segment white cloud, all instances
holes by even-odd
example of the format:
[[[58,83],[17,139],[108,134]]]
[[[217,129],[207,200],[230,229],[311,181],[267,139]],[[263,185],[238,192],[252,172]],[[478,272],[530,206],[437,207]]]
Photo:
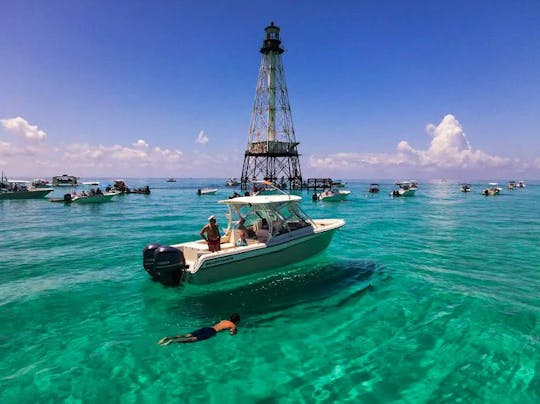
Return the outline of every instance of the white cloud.
[[[201,130],[198,135],[196,141],[196,143],[202,144],[204,145],[208,143],[209,142],[209,138],[208,137],[204,132],[205,131]]]
[[[309,163],[312,168],[329,168],[347,170],[378,167],[411,167],[431,171],[440,169],[447,170],[468,170],[473,169],[511,167],[523,169],[524,164],[517,160],[491,155],[482,151],[473,149],[459,121],[453,115],[449,114],[443,117],[439,124],[428,124],[425,129],[431,137],[431,141],[427,149],[415,149],[405,140],[400,141],[396,147],[396,153],[392,154],[339,153],[323,156],[311,156]]]
[[[35,125],[30,125],[28,121],[21,117],[16,117],[9,119],[4,119],[0,120],[3,126],[10,132],[16,134],[25,138],[29,140],[42,140],[46,137],[46,133]]]
[[[0,140],[0,154],[8,154],[10,151],[10,143],[6,142]]]
[[[149,147],[148,143],[144,140],[143,139],[139,139],[134,143],[133,144],[134,147],[143,148],[147,148]]]

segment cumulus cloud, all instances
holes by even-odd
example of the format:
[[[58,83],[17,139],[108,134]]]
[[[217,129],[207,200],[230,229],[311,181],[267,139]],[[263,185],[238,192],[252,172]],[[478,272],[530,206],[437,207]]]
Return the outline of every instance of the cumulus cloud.
[[[180,150],[163,149],[159,147],[149,148],[147,143],[142,141],[145,146],[141,149],[142,144],[140,140],[135,143],[135,147],[128,147],[120,145],[113,145],[109,146],[101,145],[95,146],[87,144],[71,144],[66,147],[64,153],[64,157],[69,160],[76,161],[84,160],[88,161],[109,163],[109,164],[126,162],[130,162],[139,165],[165,164],[169,162],[177,162],[182,160],[183,154]]]
[[[196,141],[196,143],[202,144],[204,145],[208,143],[209,142],[209,138],[208,137],[204,132],[205,131],[201,130],[198,135]]]
[[[144,140],[142,139],[138,139],[133,145],[134,147],[143,148],[147,148],[149,147],[148,143]]]
[[[425,149],[416,149],[403,139],[397,144],[395,153],[383,154],[340,153],[323,156],[310,156],[310,166],[316,168],[353,169],[382,166],[387,167],[413,167],[431,170],[442,169],[461,170],[488,167],[496,168],[513,166],[517,167],[523,165],[517,160],[491,155],[482,151],[473,149],[460,123],[452,114],[448,114],[437,124],[427,124],[426,131],[431,138],[429,146]]]
[[[29,140],[42,140],[46,137],[46,133],[42,130],[39,129],[37,125],[30,125],[28,121],[21,117],[14,117],[16,118],[5,119],[1,119],[0,122],[4,127],[7,131],[23,137]]]

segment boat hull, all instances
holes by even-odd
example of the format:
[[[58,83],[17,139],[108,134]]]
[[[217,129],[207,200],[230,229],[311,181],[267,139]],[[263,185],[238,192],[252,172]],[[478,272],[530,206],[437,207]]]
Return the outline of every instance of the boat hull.
[[[8,200],[29,199],[37,199],[45,197],[48,194],[54,190],[52,189],[35,189],[37,190],[20,191],[0,193],[0,200]]]
[[[84,197],[75,197],[72,201],[72,203],[83,204],[88,204],[103,203],[111,201],[112,197],[116,194],[106,194],[102,195],[96,195]]]
[[[327,248],[331,241],[336,228],[317,233],[294,240],[253,250],[248,250],[242,253],[237,253],[218,257],[206,261],[196,273],[188,273],[187,281],[194,284],[209,284],[222,281],[279,269],[291,264],[299,262],[317,255]]]

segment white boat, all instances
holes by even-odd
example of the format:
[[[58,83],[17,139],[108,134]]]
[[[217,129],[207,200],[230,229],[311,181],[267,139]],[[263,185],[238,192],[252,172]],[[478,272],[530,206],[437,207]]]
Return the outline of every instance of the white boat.
[[[396,197],[405,197],[414,196],[415,192],[416,192],[417,188],[416,182],[406,181],[399,181],[394,184],[398,186],[397,187],[390,195]]]
[[[518,187],[516,181],[508,181],[507,185],[507,189],[511,190],[515,190]]]
[[[277,269],[309,258],[319,253],[328,246],[335,231],[345,224],[344,219],[311,219],[301,209],[299,205],[301,197],[287,194],[280,195],[264,195],[240,197],[218,201],[228,207],[228,224],[225,234],[221,237],[220,250],[216,252],[209,252],[206,241],[199,240],[168,246],[162,246],[158,244],[150,244],[143,251],[143,266],[153,279],[167,285],[177,285],[183,282],[198,284],[209,284]]]
[[[378,193],[380,191],[380,187],[378,183],[372,183],[369,185],[368,192],[371,193]]]
[[[78,194],[74,192],[75,193],[67,193],[61,198],[54,198],[49,200],[52,202],[59,202],[81,204],[94,204],[103,203],[111,201],[112,197],[119,194],[115,192],[103,192],[100,190],[92,190],[90,191],[83,191]]]
[[[84,204],[88,204],[103,203],[111,201],[112,197],[118,194],[114,193],[109,193],[105,192],[105,193],[96,194],[92,195],[77,195],[72,198],[71,203]]]
[[[209,195],[214,194],[216,193],[218,189],[216,188],[199,188],[197,191],[197,195]]]
[[[37,178],[33,180],[31,185],[35,188],[50,188],[49,181],[41,178]]]
[[[169,178],[165,181],[168,182],[176,182],[176,179],[174,178]]]
[[[9,180],[2,174],[0,181],[0,200],[27,199],[33,199],[42,198],[54,190],[53,188],[47,187],[34,187],[30,181],[20,180]]]
[[[64,174],[60,176],[54,176],[52,179],[52,185],[62,187],[60,186],[69,187],[76,187],[78,184],[78,179],[76,176],[66,175],[68,174]]]
[[[331,184],[333,188],[342,188],[346,186],[346,183],[343,181],[339,179],[337,180],[331,180]]]
[[[465,184],[461,184],[461,186],[460,191],[463,192],[471,192],[471,185],[467,183],[463,183]]]
[[[498,195],[502,190],[503,189],[497,186],[498,184],[494,182],[491,183],[489,183],[489,187],[485,189],[482,191],[482,195],[487,196],[491,196]]]
[[[525,182],[526,181],[520,180],[517,185],[518,188],[524,188],[526,187]]]
[[[240,185],[240,182],[235,178],[230,178],[226,181],[225,185],[231,187]]]
[[[81,184],[88,186],[99,186],[100,182],[98,181],[86,181],[88,182],[84,182]]]
[[[329,202],[339,202],[344,200],[350,195],[351,191],[347,190],[327,189],[322,192],[314,194],[312,198],[314,200]]]

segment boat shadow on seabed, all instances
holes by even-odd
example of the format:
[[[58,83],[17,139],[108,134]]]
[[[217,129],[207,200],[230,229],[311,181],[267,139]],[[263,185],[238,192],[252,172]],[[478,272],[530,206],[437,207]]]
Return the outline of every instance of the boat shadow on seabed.
[[[373,284],[376,278],[382,276],[383,272],[381,267],[377,267],[375,263],[366,261],[347,261],[330,265],[320,264],[308,271],[302,271],[290,272],[273,275],[253,283],[247,283],[232,289],[205,292],[196,294],[188,293],[180,297],[180,303],[177,299],[170,309],[176,310],[184,316],[188,315],[198,317],[213,317],[218,313],[241,312],[243,316],[252,317],[286,310],[295,305],[306,304],[331,298],[335,301],[333,306],[341,307],[349,302],[360,298],[364,295],[375,290]]]

